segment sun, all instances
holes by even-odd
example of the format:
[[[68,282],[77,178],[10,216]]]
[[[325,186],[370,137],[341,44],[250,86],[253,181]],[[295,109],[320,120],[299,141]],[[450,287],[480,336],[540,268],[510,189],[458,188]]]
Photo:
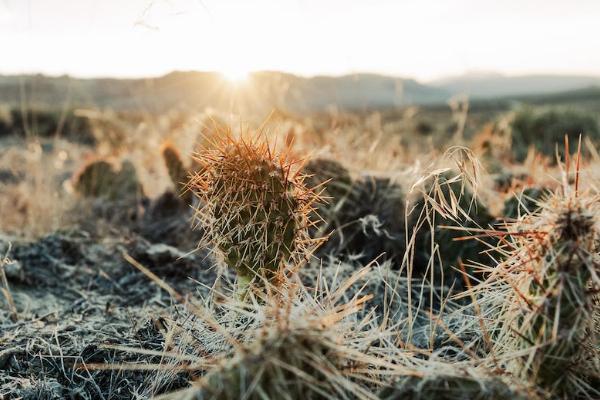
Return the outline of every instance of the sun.
[[[221,68],[220,73],[228,82],[235,84],[239,84],[247,81],[250,74],[250,71],[241,67],[231,67],[227,68]]]

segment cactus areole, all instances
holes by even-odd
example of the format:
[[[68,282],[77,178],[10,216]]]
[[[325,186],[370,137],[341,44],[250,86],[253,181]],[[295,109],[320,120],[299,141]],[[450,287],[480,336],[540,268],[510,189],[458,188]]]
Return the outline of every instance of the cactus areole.
[[[228,133],[217,145],[199,153],[196,157],[202,168],[193,178],[190,186],[203,205],[197,214],[197,218],[207,231],[207,238],[221,255],[226,264],[236,270],[240,283],[248,282],[258,276],[274,282],[285,263],[297,263],[309,253],[308,218],[316,195],[304,186],[303,179],[291,171],[291,165],[284,155],[276,155],[267,143],[233,138]]]

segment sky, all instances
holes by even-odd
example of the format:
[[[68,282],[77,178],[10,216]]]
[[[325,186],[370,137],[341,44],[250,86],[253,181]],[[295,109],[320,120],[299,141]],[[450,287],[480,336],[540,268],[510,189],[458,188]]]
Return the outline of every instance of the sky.
[[[233,78],[241,78],[250,70],[280,70],[306,76],[370,72],[414,78],[424,81],[471,72],[493,71],[511,75],[534,73],[600,75],[600,1],[590,0],[329,0],[0,0],[0,74],[30,73],[65,74],[81,77],[113,76],[118,77],[158,76],[174,70],[218,71]]]

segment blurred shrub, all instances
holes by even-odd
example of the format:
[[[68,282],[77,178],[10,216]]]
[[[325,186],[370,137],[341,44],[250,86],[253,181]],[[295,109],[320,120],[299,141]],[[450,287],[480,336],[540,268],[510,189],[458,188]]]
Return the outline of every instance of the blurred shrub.
[[[428,121],[424,120],[420,120],[416,125],[415,129],[418,134],[423,135],[429,135],[434,132],[434,127],[432,123]]]
[[[530,108],[524,108],[517,112],[512,122],[512,140],[513,154],[518,161],[523,161],[527,155],[528,148],[532,146],[538,151],[554,159],[555,149],[556,144],[562,145],[564,141],[564,135],[567,134],[571,143],[576,143],[580,133],[595,141],[600,140],[600,131],[597,119],[592,115],[577,111],[569,110],[560,111],[554,110],[537,111]]]
[[[12,109],[0,115],[0,136],[11,135],[23,136],[32,135],[43,137],[53,137],[57,135],[76,142],[90,145],[95,143],[91,125],[88,119],[78,115],[73,111],[30,109],[23,110],[19,109]]]

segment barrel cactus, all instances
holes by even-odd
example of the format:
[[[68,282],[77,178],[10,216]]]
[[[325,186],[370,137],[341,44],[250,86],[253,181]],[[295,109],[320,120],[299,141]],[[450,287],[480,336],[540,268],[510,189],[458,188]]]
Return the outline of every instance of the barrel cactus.
[[[298,264],[308,255],[316,242],[309,239],[308,230],[312,223],[309,219],[313,204],[318,196],[303,184],[303,176],[293,169],[294,163],[284,154],[276,154],[264,139],[254,139],[234,138],[231,133],[227,132],[209,148],[201,150],[195,157],[200,167],[189,184],[202,205],[196,215],[197,219],[206,230],[206,238],[222,257],[226,264],[237,272],[238,284],[242,291],[254,278],[265,279],[275,282],[286,264]]]

